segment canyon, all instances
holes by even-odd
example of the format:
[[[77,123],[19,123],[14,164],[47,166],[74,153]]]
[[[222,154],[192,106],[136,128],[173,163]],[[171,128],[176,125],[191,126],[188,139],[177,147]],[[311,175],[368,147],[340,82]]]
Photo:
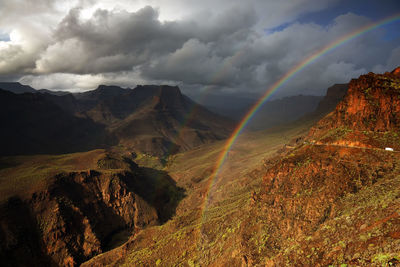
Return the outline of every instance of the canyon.
[[[225,147],[225,141],[233,122],[217,116],[201,107],[187,125],[189,133],[177,141],[178,126],[184,122],[183,114],[191,110],[186,105],[189,101],[175,88],[144,86],[131,96],[136,89],[111,88],[103,86],[92,92],[68,98],[78,105],[66,105],[39,98],[64,114],[72,114],[76,120],[88,120],[114,134],[116,143],[104,148],[66,154],[7,155],[0,158],[0,245],[0,259],[5,266],[24,266],[28,264],[39,266],[173,266],[366,266],[395,265],[400,263],[400,219],[398,211],[400,204],[400,68],[383,74],[368,73],[345,84],[331,86],[314,111],[292,122],[260,131],[245,131],[238,139],[215,177],[215,164]],[[156,129],[163,141],[147,143],[141,134]],[[145,101],[133,102],[144,88],[153,92],[144,94]],[[165,154],[171,148],[159,144],[172,141],[177,146],[173,153]],[[163,121],[157,126],[139,123],[143,121]],[[29,93],[19,96],[36,98]],[[168,115],[169,119],[155,119]]]

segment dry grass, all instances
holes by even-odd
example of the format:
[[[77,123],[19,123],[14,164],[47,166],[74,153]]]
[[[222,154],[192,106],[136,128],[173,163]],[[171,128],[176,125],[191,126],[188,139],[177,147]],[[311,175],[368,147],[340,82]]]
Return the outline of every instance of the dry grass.
[[[298,136],[307,132],[308,124],[299,126],[277,129],[266,132],[248,132],[239,137],[231,151],[216,180],[211,183],[210,175],[225,143],[221,142],[202,146],[190,151],[172,156],[165,166],[161,167],[176,181],[178,186],[185,188],[187,197],[180,202],[177,208],[176,215],[169,221],[163,225],[149,228],[144,230],[125,245],[129,253],[118,261],[124,266],[155,266],[157,262],[163,266],[179,265],[184,266],[204,266],[215,264],[239,264],[228,260],[235,258],[240,241],[238,237],[240,228],[248,217],[248,206],[253,192],[259,189],[262,177],[248,173],[257,169],[262,169],[263,160],[272,156],[286,143]],[[112,251],[96,258],[107,257],[117,252]],[[206,205],[204,206],[205,196],[210,189]],[[209,184],[213,184],[209,190]]]
[[[44,155],[26,156],[4,157],[0,158],[0,203],[12,196],[18,196],[24,199],[28,197],[33,193],[46,186],[48,180],[56,174],[61,172],[78,171],[83,171],[97,168],[97,161],[105,155],[105,151],[100,149],[87,152],[59,155]]]

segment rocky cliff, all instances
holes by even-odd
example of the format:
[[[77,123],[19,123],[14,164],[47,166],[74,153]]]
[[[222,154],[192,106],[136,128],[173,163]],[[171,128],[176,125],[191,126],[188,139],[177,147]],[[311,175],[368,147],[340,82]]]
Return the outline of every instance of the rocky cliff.
[[[342,102],[340,102],[332,116],[328,118],[331,122],[331,127],[339,127],[346,126],[356,130],[384,131],[399,130],[400,124],[400,75],[397,69],[391,73],[379,74],[370,73],[361,76],[357,79],[353,79],[349,84],[348,93]]]
[[[324,144],[332,144],[373,148],[381,148],[390,147],[400,150],[400,141],[398,133],[400,129],[400,76],[397,69],[390,73],[380,74],[369,73],[352,80],[349,84],[349,88],[348,92],[344,98],[338,105],[334,111],[320,121],[311,130],[308,136],[310,140],[318,140]]]
[[[316,115],[317,114],[325,115],[335,109],[337,105],[343,98],[346,94],[348,90],[348,84],[334,84],[334,85],[328,88],[324,97],[319,103],[315,111]]]
[[[0,155],[13,155],[47,153],[69,153],[79,151],[85,151],[97,148],[101,148],[113,143],[113,140],[106,131],[104,126],[86,118],[78,118],[52,101],[53,99],[57,99],[60,103],[68,103],[69,96],[53,96],[46,94],[38,94],[28,93],[16,94],[0,89],[0,122],[2,129],[0,132]]]
[[[3,266],[76,266],[94,256],[110,249],[124,241],[146,226],[158,224],[169,218],[181,194],[172,181],[164,174],[159,174],[156,178],[148,176],[146,170],[135,165],[132,161],[116,159],[107,155],[99,160],[97,170],[76,171],[62,172],[47,178],[46,185],[24,197],[16,196],[8,198],[1,204],[0,227],[0,259]],[[120,233],[124,233],[122,240],[115,239]]]
[[[304,141],[288,151],[281,159],[275,159],[267,162],[260,193],[254,197],[254,206],[259,217],[258,222],[262,221],[261,227],[249,221],[247,229],[243,228],[243,246],[247,252],[247,258],[254,264],[261,264],[260,260],[264,257],[266,266],[321,266],[347,264],[366,265],[398,263],[399,235],[400,227],[397,210],[400,206],[395,196],[400,192],[391,186],[400,182],[400,155],[396,152],[385,151],[386,146],[399,150],[400,104],[400,81],[397,69],[391,73],[379,74],[369,73],[351,81],[346,95],[333,112],[329,114],[313,127]],[[259,233],[251,235],[250,230]],[[249,243],[248,236],[253,236]]]
[[[70,94],[51,94],[45,91],[21,91],[20,95],[1,89],[3,87],[10,89],[11,87],[26,88],[19,84],[12,83],[6,87],[4,83],[0,83],[0,122],[4,129],[0,133],[1,155],[41,154],[48,153],[68,153],[99,148],[107,148],[118,144],[132,151],[159,156],[167,156],[178,151],[185,151],[205,143],[209,143],[228,137],[234,126],[234,122],[211,112],[182,94],[179,88],[175,86],[157,85],[138,86],[134,89],[124,89],[117,86],[109,86],[101,85],[95,90],[82,93]]]

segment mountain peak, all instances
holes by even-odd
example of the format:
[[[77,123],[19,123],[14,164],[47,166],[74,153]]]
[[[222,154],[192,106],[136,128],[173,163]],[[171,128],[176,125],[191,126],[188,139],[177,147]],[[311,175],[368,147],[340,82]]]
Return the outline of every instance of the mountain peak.
[[[134,89],[137,90],[146,91],[150,93],[155,94],[159,93],[159,94],[163,93],[176,94],[180,95],[181,93],[180,89],[178,86],[162,85],[139,85]]]
[[[95,95],[101,95],[109,97],[109,96],[113,96],[121,94],[128,92],[128,89],[125,89],[118,86],[110,85],[99,85],[95,90],[91,91],[90,92]]]
[[[398,67],[394,69],[391,73],[397,76],[400,76],[400,67]]]
[[[387,146],[399,149],[399,143],[396,136],[400,128],[400,80],[396,74],[387,72],[383,74],[368,73],[350,81],[347,93],[341,102],[337,106],[335,110],[319,122],[316,126],[311,129],[309,137],[314,140],[319,140],[323,143],[346,144],[351,144],[360,147],[364,147],[383,148]]]
[[[352,128],[361,130],[388,131],[394,129],[400,129],[400,123],[397,119],[400,114],[399,104],[400,106],[399,97],[400,80],[389,73],[381,74],[368,73],[367,75],[361,75],[358,79],[354,79],[350,82],[348,92],[343,101],[338,106],[336,110],[336,119],[337,123],[349,126]],[[400,70],[399,68],[391,73],[397,75]]]
[[[0,82],[0,88],[14,93],[16,94],[29,93],[35,93],[38,91],[33,88],[27,85],[24,85],[18,82]]]
[[[118,91],[123,90],[127,90],[118,86],[112,85],[106,85],[102,84],[98,86],[95,90],[120,90]]]

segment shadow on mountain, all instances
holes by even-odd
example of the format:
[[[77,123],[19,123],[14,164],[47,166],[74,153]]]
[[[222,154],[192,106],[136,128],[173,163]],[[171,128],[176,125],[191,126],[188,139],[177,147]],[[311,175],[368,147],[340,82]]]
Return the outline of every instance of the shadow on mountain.
[[[49,178],[47,187],[35,192],[29,198],[23,200],[13,197],[0,205],[0,256],[1,266],[76,266],[101,253],[105,252],[123,244],[135,233],[148,226],[163,224],[174,216],[178,204],[186,195],[184,189],[177,186],[175,181],[164,171],[140,167],[130,159],[124,159],[123,165],[118,165],[117,159],[110,156],[100,162],[104,166],[116,168],[102,172],[94,170],[75,172],[63,172]]]
[[[14,94],[8,91],[0,90],[0,122],[2,126],[2,130],[0,134],[1,155],[44,154],[58,154],[87,151],[97,148],[104,148],[117,142],[107,132],[104,125],[97,123],[90,119],[76,116],[67,112],[40,94],[24,93],[26,94]]]
[[[36,218],[31,211],[28,204],[15,196],[0,206],[0,220],[1,224],[0,229],[0,258],[1,266],[9,267],[22,266],[57,266],[57,264],[47,255],[42,251],[43,243],[39,234],[40,230],[37,226],[38,224]]]
[[[184,188],[177,186],[175,181],[164,171],[146,167],[138,167],[131,159],[125,158],[124,160],[129,163],[133,174],[131,178],[124,181],[130,188],[134,188],[134,192],[154,207],[157,211],[159,222],[161,225],[172,218],[175,214],[176,209],[180,201],[186,196]]]

